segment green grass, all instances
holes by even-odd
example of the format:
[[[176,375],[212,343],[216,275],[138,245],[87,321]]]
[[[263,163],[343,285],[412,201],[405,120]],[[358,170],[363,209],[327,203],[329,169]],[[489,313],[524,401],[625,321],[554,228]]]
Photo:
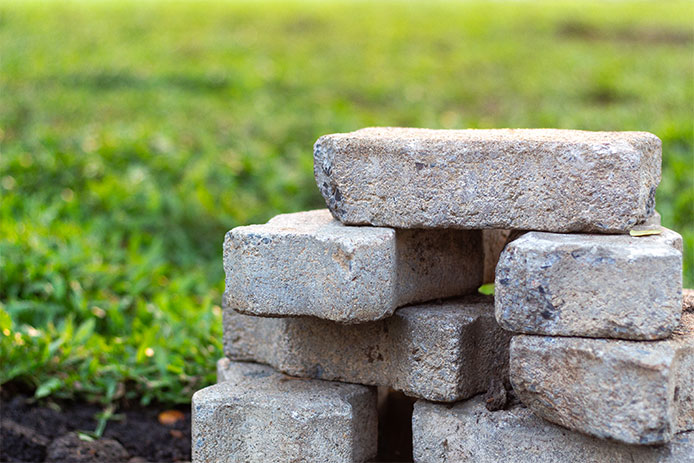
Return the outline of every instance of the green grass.
[[[110,403],[119,400],[188,402],[193,391],[213,381],[214,362],[221,354],[220,298],[223,287],[221,244],[225,231],[237,225],[264,221],[274,214],[323,206],[312,177],[312,144],[319,135],[374,125],[395,125],[440,128],[491,127],[554,127],[599,130],[646,130],[663,139],[663,176],[656,202],[665,224],[685,237],[685,284],[694,285],[694,135],[691,128],[694,120],[694,8],[690,2],[402,3],[337,3],[115,2],[10,2],[0,4],[0,352],[0,382],[29,385],[39,397],[78,397]]]

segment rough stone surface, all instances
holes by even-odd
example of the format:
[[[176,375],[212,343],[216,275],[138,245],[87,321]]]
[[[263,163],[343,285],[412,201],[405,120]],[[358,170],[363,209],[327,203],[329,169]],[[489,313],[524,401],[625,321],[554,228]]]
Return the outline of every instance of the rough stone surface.
[[[484,270],[483,283],[494,283],[495,279],[495,271],[500,255],[504,248],[511,234],[511,230],[500,230],[483,230],[482,232],[484,255]]]
[[[654,211],[653,214],[644,221],[640,223],[635,225],[631,230],[638,231],[651,230],[658,229],[662,227],[661,222],[661,216],[658,211]]]
[[[488,412],[481,397],[476,398],[450,406],[422,401],[415,403],[413,418],[414,461],[418,463],[558,463],[694,463],[694,432],[677,434],[670,444],[656,447],[627,445],[604,440],[570,431],[541,419],[522,406],[516,406],[504,411]]]
[[[443,230],[396,230],[379,227],[349,227],[335,221],[326,209],[277,216],[264,225],[238,227],[227,233],[224,245],[224,261],[228,305],[243,313],[265,316],[289,316],[308,315],[340,322],[355,323],[376,320],[390,316],[397,307],[410,303],[474,293],[482,282],[483,255],[481,231]]]
[[[683,241],[682,236],[678,233],[674,231],[668,229],[664,227],[659,227],[662,234],[654,236],[659,236],[661,240],[677,250],[683,253]],[[650,239],[656,239],[655,237]]]
[[[568,428],[596,436],[633,444],[657,444],[669,441],[676,432],[694,430],[694,314],[684,313],[681,324],[670,339],[662,341],[631,341],[533,336],[523,335],[512,338],[510,353],[510,378],[514,389],[523,403],[540,416]]]
[[[507,245],[497,265],[495,287],[495,314],[500,325],[510,331],[533,334],[650,340],[667,338],[678,324],[682,310],[682,253],[675,248],[677,239],[681,245],[681,236],[665,228],[660,235],[637,237],[626,235],[568,234],[538,232],[527,233]]]
[[[626,232],[653,214],[655,191],[661,177],[661,142],[655,135],[644,132],[596,132],[544,129],[460,130],[438,130],[395,128],[368,128],[349,133],[327,135],[319,138],[314,147],[314,172],[317,184],[331,212],[343,223],[410,228],[522,229],[561,232]]]
[[[362,462],[375,456],[377,448],[377,414],[375,389],[357,385],[287,377],[266,366],[248,363],[231,362],[223,358],[218,364],[218,384],[195,392],[192,401],[192,459],[193,463],[318,461],[323,462]]]
[[[508,382],[508,347],[510,335],[498,326],[493,315],[493,298],[484,296],[469,296],[464,298],[438,303],[430,303],[400,308],[389,319],[356,325],[347,325],[308,317],[294,318],[267,318],[242,315],[228,308],[224,308],[224,338],[225,354],[232,359],[266,363],[289,375],[391,387],[412,396],[435,401],[456,401],[485,391],[492,377]]]

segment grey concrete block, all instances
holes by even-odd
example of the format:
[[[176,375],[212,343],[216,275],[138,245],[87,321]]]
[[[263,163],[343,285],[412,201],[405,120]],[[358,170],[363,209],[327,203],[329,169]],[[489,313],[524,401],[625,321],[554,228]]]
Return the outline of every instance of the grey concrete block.
[[[410,303],[474,293],[482,283],[483,257],[481,231],[443,230],[394,230],[389,228],[345,226],[334,220],[326,209],[277,216],[264,225],[238,227],[227,233],[224,245],[224,262],[228,304],[243,313],[265,316],[291,316],[308,315],[340,322],[355,323],[376,320],[390,316],[396,308]]]
[[[290,375],[392,387],[409,395],[435,401],[456,401],[485,391],[492,377],[508,382],[508,346],[511,335],[499,327],[493,317],[493,298],[482,296],[472,296],[436,304],[432,303],[399,308],[393,316],[383,320],[355,325],[347,325],[308,317],[292,318],[267,318],[242,315],[228,308],[224,308],[224,340],[225,354],[231,359],[254,361],[268,364]]]
[[[377,417],[375,389],[357,385],[291,378],[276,372],[270,367],[255,364],[231,362],[223,358],[218,365],[219,383],[196,392],[192,400],[192,459],[193,463],[280,462],[362,462],[375,456],[377,447]]]
[[[343,223],[356,225],[365,224],[403,228],[521,229],[560,232],[626,232],[653,214],[655,193],[661,174],[661,141],[653,134],[642,132],[596,132],[544,129],[462,130],[438,130],[395,128],[368,128],[353,132],[322,136],[314,146],[314,172],[317,184],[331,212]]]
[[[694,463],[694,432],[677,434],[669,445],[651,447],[629,445],[603,440],[567,430],[535,416],[529,409],[519,406],[506,410],[491,412],[486,409],[481,397],[476,398],[450,406],[422,401],[415,403],[413,418],[413,450],[415,462],[420,463],[559,463]]]
[[[683,252],[683,241],[682,236],[678,233],[674,231],[661,226],[662,227],[654,227],[659,229],[662,233],[659,235],[661,240],[680,252]]]
[[[528,334],[533,334],[650,340],[667,338],[678,324],[682,310],[682,254],[676,247],[681,245],[681,236],[664,228],[661,235],[637,237],[626,235],[562,234],[539,232],[527,233],[507,245],[499,260],[496,270],[495,293],[495,311],[498,323],[507,330]]]
[[[672,230],[667,229],[661,225],[661,216],[656,210],[652,216],[642,223],[635,225],[630,231],[630,235],[632,232],[655,231],[659,232],[660,239],[665,243],[678,250],[683,253],[683,240],[680,234]]]
[[[641,231],[646,230],[651,230],[660,228],[662,226],[661,221],[662,218],[658,211],[654,211],[653,214],[644,221],[634,226],[630,231],[633,230]]]
[[[510,351],[510,378],[514,389],[524,404],[539,416],[568,428],[588,434],[632,444],[659,444],[669,441],[675,433],[694,430],[694,313],[684,313],[681,324],[670,339],[661,341],[630,341],[521,335],[513,338]]]

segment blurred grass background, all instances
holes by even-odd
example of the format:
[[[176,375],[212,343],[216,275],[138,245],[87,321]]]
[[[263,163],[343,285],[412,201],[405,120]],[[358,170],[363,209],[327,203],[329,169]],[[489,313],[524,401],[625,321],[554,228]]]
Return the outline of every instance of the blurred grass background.
[[[312,144],[319,135],[375,125],[417,126],[434,128],[551,127],[597,130],[643,130],[655,133],[663,140],[663,177],[656,200],[664,224],[685,237],[685,285],[694,286],[694,10],[691,2],[426,2],[414,3],[320,2],[107,1],[12,1],[0,3],[0,382],[32,389],[38,397],[75,397],[101,401],[188,402],[193,391],[214,380],[214,362],[221,354],[220,298],[223,287],[221,245],[225,231],[240,224],[264,222],[274,214],[324,206],[312,178]]]

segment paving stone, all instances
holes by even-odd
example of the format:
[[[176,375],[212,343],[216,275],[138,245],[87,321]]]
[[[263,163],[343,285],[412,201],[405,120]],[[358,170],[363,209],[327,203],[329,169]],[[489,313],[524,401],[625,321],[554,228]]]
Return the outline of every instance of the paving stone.
[[[315,380],[304,380],[285,376],[266,366],[248,363],[232,362],[223,358],[218,364],[219,383],[196,392],[192,400],[192,461],[196,463],[317,461],[324,462],[362,462],[375,456],[377,448],[377,417],[375,389],[357,385]]]
[[[651,447],[621,444],[570,431],[539,418],[526,408],[519,405],[503,411],[489,412],[481,398],[477,397],[451,406],[421,401],[416,402],[413,415],[413,434],[414,460],[418,463],[496,463],[502,462],[525,463],[694,463],[694,433],[690,432],[677,434],[669,445]]]
[[[496,270],[495,295],[495,314],[500,325],[510,331],[532,334],[651,340],[667,338],[678,324],[682,310],[682,252],[676,249],[681,243],[681,236],[664,228],[660,235],[636,237],[627,235],[561,234],[530,231],[507,245],[499,260]]]
[[[694,313],[683,313],[681,324],[670,339],[661,341],[630,341],[520,335],[513,338],[510,351],[510,378],[514,389],[523,403],[540,416],[565,427],[599,437],[634,444],[657,444],[669,441],[674,433],[694,430]]]
[[[661,216],[658,211],[654,211],[653,214],[644,221],[632,227],[630,233],[633,231],[650,231],[658,229],[662,227],[661,220]]]
[[[224,341],[225,353],[230,359],[262,362],[293,376],[306,377],[392,387],[409,395],[435,401],[456,401],[485,391],[492,377],[508,381],[508,347],[510,335],[498,326],[493,315],[493,298],[479,295],[436,303],[430,303],[399,308],[393,316],[384,320],[356,325],[347,325],[309,317],[289,318],[270,318],[241,315],[228,308],[224,308]]]
[[[667,229],[661,225],[661,215],[656,211],[645,221],[633,227],[630,233],[633,231],[658,231],[661,240],[681,252],[683,252],[683,240],[680,234],[672,230]]]
[[[314,172],[317,184],[331,212],[343,223],[355,225],[366,224],[399,228],[419,228],[514,229],[562,232],[626,232],[653,214],[655,192],[661,176],[661,142],[655,135],[644,132],[597,132],[546,129],[438,130],[399,128],[368,128],[353,132],[322,136],[314,146]]]
[[[224,262],[228,304],[242,313],[266,316],[289,316],[308,315],[340,322],[355,323],[376,320],[390,316],[396,308],[410,303],[474,293],[482,283],[483,255],[481,231],[447,230],[396,230],[380,227],[349,227],[334,220],[328,211],[324,209],[277,216],[266,224],[238,227],[227,233],[224,245]]]

